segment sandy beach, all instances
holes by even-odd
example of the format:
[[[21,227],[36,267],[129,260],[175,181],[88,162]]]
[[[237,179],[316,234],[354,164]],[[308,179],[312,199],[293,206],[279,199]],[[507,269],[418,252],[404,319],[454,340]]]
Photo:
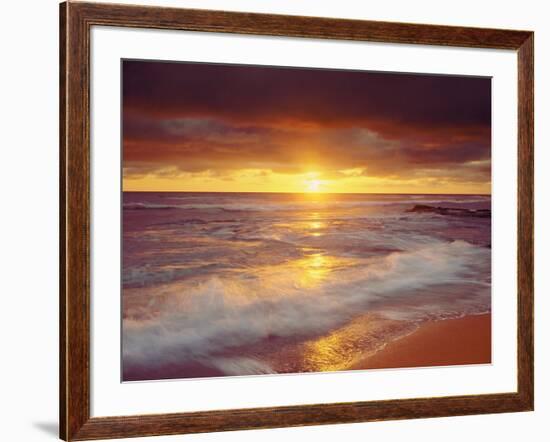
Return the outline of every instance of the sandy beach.
[[[351,369],[373,369],[457,365],[491,363],[491,314],[482,314],[482,315],[468,316],[462,318],[427,322],[423,324],[415,331],[409,335],[388,344],[380,351],[356,363]]]

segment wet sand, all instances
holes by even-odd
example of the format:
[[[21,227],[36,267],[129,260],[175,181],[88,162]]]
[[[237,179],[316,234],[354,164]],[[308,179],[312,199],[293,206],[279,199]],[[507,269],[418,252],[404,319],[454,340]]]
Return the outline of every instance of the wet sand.
[[[409,335],[389,343],[380,351],[363,359],[352,366],[351,369],[374,369],[458,365],[491,363],[491,314],[468,316],[458,319],[453,319],[429,322],[424,323],[415,331]]]

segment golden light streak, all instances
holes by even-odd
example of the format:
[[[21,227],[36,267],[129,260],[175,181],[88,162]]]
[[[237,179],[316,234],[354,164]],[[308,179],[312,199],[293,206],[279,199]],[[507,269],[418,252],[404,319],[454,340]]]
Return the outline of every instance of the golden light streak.
[[[183,173],[166,176],[162,174],[133,175],[124,173],[123,191],[218,192],[261,192],[304,193],[319,196],[326,193],[385,193],[487,194],[491,194],[491,183],[467,182],[457,182],[447,177],[406,179],[397,177],[375,177],[366,175],[358,169],[351,169],[340,171],[340,177],[325,177],[321,171],[298,173],[278,173],[265,169],[240,169],[223,174],[215,174],[208,171],[197,173]]]

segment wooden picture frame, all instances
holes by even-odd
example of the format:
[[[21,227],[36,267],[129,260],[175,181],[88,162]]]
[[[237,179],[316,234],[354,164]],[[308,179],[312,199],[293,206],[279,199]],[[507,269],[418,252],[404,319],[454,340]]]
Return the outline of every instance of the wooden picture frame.
[[[76,2],[67,2],[60,5],[60,393],[60,437],[65,440],[83,440],[281,427],[508,412],[528,411],[534,408],[533,284],[534,88],[534,32],[290,16]],[[517,391],[495,394],[326,404],[116,417],[90,417],[90,118],[90,32],[92,26],[109,26],[315,38],[515,50],[517,54],[518,70],[518,146],[519,158],[518,181],[518,322]]]

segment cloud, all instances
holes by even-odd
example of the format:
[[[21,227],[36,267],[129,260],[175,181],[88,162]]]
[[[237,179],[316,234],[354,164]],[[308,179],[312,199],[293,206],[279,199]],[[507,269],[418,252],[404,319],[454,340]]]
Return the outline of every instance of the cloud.
[[[410,177],[432,174],[479,182],[490,182],[490,167],[472,166],[490,161],[491,93],[490,79],[485,78],[241,66],[206,64],[125,61],[123,65],[123,127],[125,176],[140,176],[144,174],[197,173],[205,170],[225,177],[239,169],[261,169],[281,173],[302,173],[314,167],[328,177],[336,178],[346,170],[363,170],[367,176],[389,177],[393,176]]]
[[[299,122],[324,125],[352,125],[391,121],[395,123],[421,126],[442,125],[490,125],[491,112],[490,105],[491,90],[489,78],[381,73],[354,71],[284,68],[194,63],[156,63],[125,60],[123,67],[123,92],[125,105],[138,112],[174,117],[191,116],[203,117],[207,115],[248,123],[252,121],[268,124]]]

